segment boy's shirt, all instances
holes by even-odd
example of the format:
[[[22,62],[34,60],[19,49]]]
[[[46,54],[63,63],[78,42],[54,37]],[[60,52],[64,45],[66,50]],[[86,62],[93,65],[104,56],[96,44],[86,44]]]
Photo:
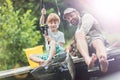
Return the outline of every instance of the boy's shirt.
[[[55,40],[56,44],[59,45],[59,42],[65,43],[64,33],[58,30],[57,32],[52,32],[50,31],[52,30],[48,29],[48,34],[52,40]],[[49,44],[48,44],[47,40],[45,40],[46,44],[46,51],[49,52],[50,48]]]

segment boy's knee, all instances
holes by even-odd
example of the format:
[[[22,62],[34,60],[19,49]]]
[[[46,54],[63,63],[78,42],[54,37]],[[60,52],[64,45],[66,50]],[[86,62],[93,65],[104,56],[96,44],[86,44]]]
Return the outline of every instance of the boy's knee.
[[[50,45],[55,45],[57,43],[53,40],[51,40]]]

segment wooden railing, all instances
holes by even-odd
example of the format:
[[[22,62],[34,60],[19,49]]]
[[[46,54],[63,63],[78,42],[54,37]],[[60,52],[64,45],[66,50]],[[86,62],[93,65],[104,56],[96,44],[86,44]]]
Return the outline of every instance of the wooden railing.
[[[23,74],[28,73],[33,69],[29,67],[31,66],[24,66],[26,67],[22,67],[8,70],[2,71],[0,71],[0,78],[4,78],[14,76]],[[82,58],[73,58],[73,62],[75,63],[84,62],[84,59]],[[95,68],[87,71],[89,72],[93,71],[98,70],[98,68],[94,67]]]
[[[31,69],[30,66],[24,66],[26,67],[22,67],[8,70],[2,71],[0,71],[0,78],[4,78],[13,76],[26,73],[30,72]]]

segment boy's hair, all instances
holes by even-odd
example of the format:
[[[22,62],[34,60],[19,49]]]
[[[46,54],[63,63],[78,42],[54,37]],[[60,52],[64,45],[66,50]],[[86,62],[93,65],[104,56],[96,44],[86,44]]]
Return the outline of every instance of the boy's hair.
[[[47,23],[48,23],[52,21],[58,21],[60,25],[60,20],[59,16],[55,13],[50,13],[47,18],[46,24]]]

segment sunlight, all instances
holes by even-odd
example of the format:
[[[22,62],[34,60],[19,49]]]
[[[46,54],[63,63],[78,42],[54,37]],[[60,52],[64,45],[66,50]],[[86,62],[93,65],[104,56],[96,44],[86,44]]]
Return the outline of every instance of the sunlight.
[[[98,16],[98,17],[101,21],[103,25],[105,30],[113,34],[114,33],[115,34],[119,33],[120,29],[119,25],[120,27],[120,21],[119,23],[120,19],[120,0],[93,0],[91,1],[89,0],[90,3],[95,12]]]
[[[118,17],[118,16],[120,13],[120,0],[94,0],[92,4],[95,9],[97,12],[98,13],[104,16],[105,17],[112,18],[110,17],[114,18]]]

